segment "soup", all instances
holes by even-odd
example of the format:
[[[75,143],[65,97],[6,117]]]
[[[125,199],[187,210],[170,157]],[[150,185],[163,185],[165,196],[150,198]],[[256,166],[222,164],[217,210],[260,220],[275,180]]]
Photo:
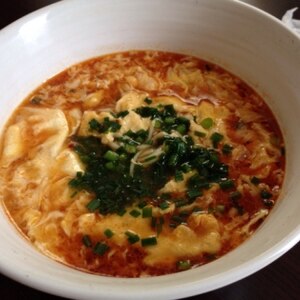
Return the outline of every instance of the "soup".
[[[54,259],[77,269],[98,274],[122,277],[156,276],[190,269],[212,261],[231,251],[252,235],[267,216],[277,200],[283,184],[285,162],[283,137],[273,114],[258,94],[240,79],[214,64],[192,56],[155,51],[130,51],[95,58],[71,67],[41,85],[16,109],[4,129],[1,146],[1,199],[11,220],[27,239],[41,252]]]

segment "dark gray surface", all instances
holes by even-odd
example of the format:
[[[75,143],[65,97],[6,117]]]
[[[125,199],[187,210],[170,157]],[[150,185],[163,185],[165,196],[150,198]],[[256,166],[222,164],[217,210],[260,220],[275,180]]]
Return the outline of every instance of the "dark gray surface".
[[[300,7],[300,0],[241,0],[241,1],[255,6],[281,19],[286,10],[296,7],[299,7],[300,10]],[[295,17],[300,17],[300,11],[299,9],[295,14]]]

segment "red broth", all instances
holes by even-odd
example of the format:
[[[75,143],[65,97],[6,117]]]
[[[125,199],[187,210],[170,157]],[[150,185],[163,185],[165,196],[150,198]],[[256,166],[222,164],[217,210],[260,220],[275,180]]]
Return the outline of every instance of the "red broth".
[[[26,98],[9,119],[2,136],[0,170],[2,200],[12,221],[28,240],[43,253],[58,261],[83,271],[118,277],[134,277],[163,275],[196,267],[214,260],[229,252],[251,236],[267,216],[279,197],[284,177],[285,159],[283,137],[275,117],[261,97],[243,81],[216,65],[195,57],[158,51],[130,51],[97,57],[73,66],[45,82]]]

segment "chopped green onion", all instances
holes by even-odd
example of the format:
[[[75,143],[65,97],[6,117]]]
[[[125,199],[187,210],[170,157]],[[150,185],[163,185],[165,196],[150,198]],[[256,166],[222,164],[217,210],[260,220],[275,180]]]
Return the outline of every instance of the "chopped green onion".
[[[140,216],[141,214],[138,210],[134,209],[130,211],[129,214],[134,217],[136,218]]]
[[[166,117],[164,120],[165,124],[171,125],[175,123],[176,119],[173,117]]]
[[[147,204],[147,202],[145,201],[143,201],[139,203],[138,206],[140,209],[144,208]]]
[[[176,170],[175,173],[175,177],[174,175],[175,182],[178,182],[183,180],[184,179],[183,174],[181,171]]]
[[[208,129],[212,127],[213,125],[213,119],[211,118],[207,118],[203,119],[200,123],[200,124],[204,129]]]
[[[152,102],[152,99],[151,99],[147,97],[144,99],[144,102],[148,104],[149,106]]]
[[[125,153],[121,153],[123,154],[120,154],[119,159],[121,161],[125,161],[129,158],[128,157]]]
[[[218,163],[219,161],[219,157],[217,153],[215,152],[211,152],[210,155],[210,160],[215,163]]]
[[[177,123],[184,124],[188,126],[190,125],[190,120],[187,118],[180,116],[177,118]]]
[[[186,270],[190,268],[191,266],[191,264],[189,260],[186,260],[182,261],[178,261],[177,264],[177,268],[180,270]]]
[[[174,153],[174,154],[170,156],[168,163],[169,166],[176,166],[177,162],[178,162],[179,156],[177,153]]]
[[[110,161],[106,163],[105,166],[108,170],[112,170],[116,169],[116,164],[115,166],[114,162]]]
[[[87,209],[91,212],[94,212],[96,210],[100,207],[101,203],[100,199],[96,198],[92,200],[86,205]]]
[[[199,137],[205,137],[206,135],[207,134],[199,131],[194,131],[194,134]]]
[[[186,173],[192,170],[192,168],[189,162],[187,162],[181,165],[181,170],[185,173]]]
[[[168,209],[169,207],[169,203],[166,201],[164,201],[160,203],[159,206],[162,210]]]
[[[91,247],[92,246],[92,242],[89,235],[83,235],[82,239],[82,243],[87,247]]]
[[[109,150],[104,154],[104,158],[109,161],[117,161],[119,159],[119,155],[117,153],[110,150]]]
[[[126,210],[127,209],[123,208],[121,209],[116,213],[120,216],[123,216],[126,212]]]
[[[104,233],[107,238],[111,238],[114,234],[112,230],[108,229],[107,228],[104,232]]]
[[[166,200],[170,199],[171,198],[171,194],[169,193],[162,193],[160,196],[161,199]]]
[[[152,216],[152,207],[150,206],[145,206],[147,207],[143,207],[142,212],[142,217],[145,218],[151,218]]]
[[[183,216],[173,215],[171,219],[173,221],[179,224],[183,223],[184,221],[185,220],[181,217]]]
[[[155,120],[154,127],[156,129],[160,128],[162,126],[162,122],[159,120]]]
[[[178,208],[184,206],[188,204],[188,201],[183,199],[178,199],[180,200],[177,200],[174,202],[177,209]]]
[[[220,134],[216,132],[215,132],[210,136],[210,140],[212,141],[214,149],[215,148],[217,148],[220,141],[224,138],[223,135]]]
[[[89,124],[90,130],[98,130],[101,125],[96,119],[93,119],[89,121]]]
[[[241,197],[242,196],[240,192],[238,191],[233,191],[235,192],[231,192],[229,195],[230,200],[235,201],[239,200]]]
[[[272,196],[272,194],[266,190],[263,190],[260,192],[261,198],[266,199],[270,199]]]
[[[182,135],[186,134],[187,130],[187,128],[185,124],[180,124],[176,127],[176,131],[177,131]]]
[[[152,246],[157,244],[157,238],[153,236],[154,237],[150,237],[142,239],[141,238],[141,243],[143,247],[145,247]]]
[[[122,111],[118,113],[117,113],[116,117],[118,118],[122,118],[129,114],[130,113],[126,110],[127,111]]]
[[[251,178],[251,183],[255,185],[258,185],[261,181],[258,177],[254,176]]]
[[[136,109],[135,108],[135,112],[141,116],[141,117],[146,118],[150,117],[153,121],[153,119],[158,117],[159,116],[159,112],[157,108],[155,108],[147,106],[148,107],[140,107]]]
[[[127,238],[130,244],[133,244],[139,241],[140,239],[138,235],[130,231],[126,231],[125,233],[127,236]]]
[[[124,148],[127,153],[134,154],[137,152],[137,149],[135,145],[126,144],[125,143]]]
[[[234,187],[234,183],[233,180],[229,179],[223,179],[223,180],[219,182],[219,186],[224,190],[229,189]]]
[[[202,192],[199,188],[190,188],[187,192],[188,197],[191,198],[195,198],[197,197],[202,196],[203,193]]]
[[[232,151],[233,147],[231,145],[225,144],[224,144],[222,148],[222,153],[226,155],[229,155]]]
[[[106,243],[102,242],[98,242],[95,246],[93,250],[94,253],[98,255],[103,256],[110,248]]]
[[[121,127],[122,126],[118,123],[114,121],[111,121],[107,116],[105,119],[104,117],[103,123],[98,122],[96,119],[93,119],[89,122],[90,130],[94,130],[100,132],[98,133],[114,132],[118,131]]]

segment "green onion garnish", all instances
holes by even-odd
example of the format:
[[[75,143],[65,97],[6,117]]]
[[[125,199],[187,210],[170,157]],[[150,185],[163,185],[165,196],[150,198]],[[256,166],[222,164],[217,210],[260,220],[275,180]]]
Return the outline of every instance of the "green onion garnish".
[[[100,207],[101,203],[100,199],[96,198],[92,200],[86,205],[88,206],[86,206],[89,211],[92,212],[96,211],[99,207]]]
[[[136,146],[134,145],[126,144],[125,143],[124,148],[127,153],[134,154],[137,152]]]
[[[126,110],[127,111],[122,111],[118,113],[117,113],[116,117],[118,118],[122,118],[129,114],[130,113]]]
[[[94,253],[98,255],[103,256],[110,248],[106,243],[102,242],[98,242],[95,246],[93,250]]]
[[[207,134],[199,131],[194,131],[194,134],[199,137],[205,137],[206,135]]]
[[[145,247],[152,246],[157,244],[157,238],[153,236],[154,237],[150,237],[142,239],[141,238],[141,243],[143,247]]]
[[[184,179],[183,174],[181,171],[176,170],[175,173],[175,177],[174,175],[175,182],[178,182],[183,180]]]
[[[215,148],[217,148],[220,141],[224,138],[223,135],[220,134],[216,132],[214,132],[210,137],[211,140],[213,144],[214,149]]]
[[[129,214],[134,217],[136,218],[140,216],[141,214],[138,210],[134,209],[130,211]]]
[[[178,199],[180,200],[176,200],[175,203],[176,208],[178,208],[184,206],[188,204],[188,201],[183,199]]]
[[[110,150],[109,150],[104,154],[104,158],[109,161],[117,161],[119,159],[119,155],[117,153]]]
[[[127,236],[127,238],[130,244],[133,244],[139,241],[140,239],[138,235],[133,233],[134,232],[126,231],[125,233]]]
[[[127,209],[123,208],[118,211],[117,210],[117,214],[120,216],[123,216],[126,212],[126,210]]]
[[[159,206],[162,210],[164,210],[168,208],[169,208],[169,203],[166,201],[164,201],[160,203]]]
[[[272,194],[266,190],[262,190],[260,193],[262,199],[270,199],[272,196]]]
[[[166,117],[164,121],[166,125],[167,124],[170,125],[175,123],[176,119],[173,117]]]
[[[226,155],[229,155],[232,151],[233,147],[231,145],[225,144],[224,144],[222,148],[222,153]]]
[[[200,123],[200,124],[204,129],[208,129],[212,127],[213,125],[213,119],[211,118],[207,118],[203,119]]]
[[[108,229],[107,228],[104,232],[104,233],[107,238],[111,238],[114,234],[112,230]]]
[[[177,264],[177,268],[180,270],[186,270],[190,268],[191,266],[191,264],[189,260],[186,260],[182,261],[178,261]]]
[[[147,202],[145,201],[143,201],[139,203],[138,206],[140,209],[144,208],[147,204]]]
[[[261,181],[258,177],[254,176],[251,178],[251,183],[255,185],[258,185]]]
[[[181,124],[176,127],[176,131],[177,131],[181,134],[183,135],[186,134],[187,130],[187,128],[185,124]]]
[[[152,216],[152,207],[148,206],[144,206],[146,207],[143,207],[142,212],[142,217],[145,218],[151,218]]]
[[[169,166],[176,166],[176,165],[178,161],[179,157],[177,153],[175,153],[171,155],[168,162]]]
[[[110,161],[105,164],[106,169],[111,170],[115,170],[116,168],[116,164],[113,163],[115,162]]]
[[[82,243],[87,247],[91,247],[92,246],[92,242],[89,235],[83,235],[82,239]]]
[[[149,106],[152,102],[152,99],[151,99],[147,97],[144,99],[144,102],[148,104]]]
[[[224,190],[229,189],[234,187],[234,183],[233,180],[229,179],[223,179],[223,180],[219,182],[219,186]]]
[[[190,188],[187,192],[188,197],[191,198],[195,198],[199,196],[202,196],[203,193],[202,192],[199,188]]]
[[[155,120],[154,127],[155,128],[157,129],[161,127],[162,126],[162,122],[159,120]]]
[[[187,162],[181,165],[181,170],[185,173],[186,173],[192,170],[192,165],[191,167],[190,163]]]
[[[233,191],[235,192],[231,192],[229,195],[230,200],[235,201],[239,200],[241,197],[242,196],[240,192],[238,191]]]

